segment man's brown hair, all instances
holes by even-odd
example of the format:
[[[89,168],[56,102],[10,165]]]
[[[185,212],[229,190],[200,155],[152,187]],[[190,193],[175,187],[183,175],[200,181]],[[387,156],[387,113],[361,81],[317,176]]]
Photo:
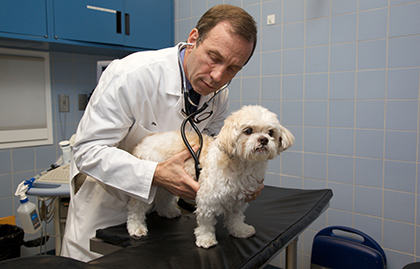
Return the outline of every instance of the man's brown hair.
[[[253,43],[253,47],[252,52],[250,56],[250,59],[255,49],[257,41],[257,28],[256,23],[251,15],[241,8],[236,6],[230,5],[216,5],[203,14],[197,23],[196,27],[198,31],[199,36],[197,42],[197,46],[205,39],[208,32],[212,29],[219,23],[223,21],[229,22],[232,27],[232,33],[239,36],[243,38],[247,41]],[[247,62],[250,60],[248,58]]]

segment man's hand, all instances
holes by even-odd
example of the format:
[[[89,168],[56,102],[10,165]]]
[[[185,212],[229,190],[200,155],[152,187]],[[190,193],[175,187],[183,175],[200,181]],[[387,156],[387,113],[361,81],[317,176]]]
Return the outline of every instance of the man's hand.
[[[165,161],[158,164],[156,168],[153,181],[153,185],[156,185],[164,188],[173,194],[180,197],[188,199],[194,200],[197,192],[200,186],[198,182],[194,180],[191,176],[187,174],[184,168],[184,162],[192,157],[190,153],[187,149],[182,152],[175,155],[169,159]],[[192,150],[197,151],[198,147],[196,146]]]

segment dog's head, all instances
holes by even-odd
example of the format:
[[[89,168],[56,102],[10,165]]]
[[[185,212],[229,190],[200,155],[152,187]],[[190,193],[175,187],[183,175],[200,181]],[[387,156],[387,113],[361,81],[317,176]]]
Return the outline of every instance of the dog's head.
[[[226,153],[230,158],[239,157],[251,161],[262,161],[274,158],[283,151],[293,145],[294,137],[289,130],[280,125],[276,115],[265,108],[260,106],[244,106],[239,110],[231,114],[226,120],[217,138],[217,144],[220,150]]]

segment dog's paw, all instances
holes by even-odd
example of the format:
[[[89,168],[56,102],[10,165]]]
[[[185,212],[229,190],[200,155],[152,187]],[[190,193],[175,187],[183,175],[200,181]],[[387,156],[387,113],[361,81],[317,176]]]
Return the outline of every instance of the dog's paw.
[[[231,227],[229,231],[232,236],[239,238],[247,238],[253,236],[256,232],[254,227],[250,225],[243,223],[243,224],[235,226],[236,227]]]
[[[134,236],[139,237],[146,236],[148,232],[147,226],[143,225],[133,224],[128,223],[127,226],[127,230],[130,235],[130,236]]]
[[[169,218],[169,219],[174,218],[181,216],[181,211],[178,207],[174,206],[175,207],[168,207],[163,209],[161,208],[156,210],[159,216]]]
[[[218,244],[218,243],[214,235],[212,234],[208,235],[204,235],[196,236],[196,240],[195,244],[199,247],[205,248],[209,248]]]

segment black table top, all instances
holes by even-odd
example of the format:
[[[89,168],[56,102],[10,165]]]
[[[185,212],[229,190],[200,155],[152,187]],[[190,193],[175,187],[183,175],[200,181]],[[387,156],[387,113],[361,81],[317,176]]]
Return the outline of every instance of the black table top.
[[[303,232],[328,206],[329,202],[333,195],[331,190],[327,189],[317,190],[309,190],[278,188],[266,186],[259,197],[251,203],[245,213],[246,217],[245,222],[254,226],[257,234],[247,239],[240,239],[230,236],[227,230],[223,225],[223,220],[220,216],[216,229],[216,236],[219,244],[209,249],[203,249],[195,246],[194,229],[196,225],[195,215],[189,212],[183,213],[181,217],[173,219],[160,218],[156,213],[147,214],[147,222],[149,231],[148,235],[139,239],[134,239],[129,236],[124,224],[97,231],[97,237],[115,244],[123,245],[124,248],[90,262],[88,267],[113,268],[212,268],[257,268],[263,265],[278,251],[283,249],[293,239]]]

